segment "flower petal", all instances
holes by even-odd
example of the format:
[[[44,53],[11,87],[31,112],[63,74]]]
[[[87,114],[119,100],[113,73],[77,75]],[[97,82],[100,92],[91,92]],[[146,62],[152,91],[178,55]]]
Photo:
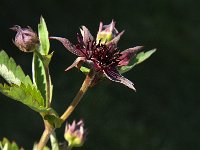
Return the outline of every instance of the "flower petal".
[[[116,22],[113,20],[112,21],[109,25],[105,25],[102,27],[106,29],[103,29],[107,32],[115,32],[112,34],[117,34],[118,32],[116,28],[115,27]]]
[[[118,33],[117,28],[116,30],[115,25],[116,23],[113,19],[110,24],[107,25],[103,25],[103,22],[100,22],[98,34],[100,32],[105,32],[113,34],[114,36],[115,37]]]
[[[121,36],[123,35],[124,31],[121,32],[115,37],[113,39],[106,44],[108,45],[113,44],[117,45],[118,41],[119,41]]]
[[[130,48],[125,50],[120,53],[123,54],[119,57],[120,61],[118,64],[118,66],[124,66],[128,65],[132,57],[135,56],[136,53],[144,47],[142,46],[135,46],[137,47]]]
[[[79,70],[82,64],[86,59],[83,57],[79,57],[72,63],[73,64],[69,66],[65,71],[67,71],[73,68],[73,67],[77,67]]]
[[[132,82],[121,75],[119,73],[116,68],[106,68],[108,69],[104,69],[103,71],[106,77],[111,80],[115,82],[117,82],[121,83],[130,88],[134,90],[135,92],[136,90],[133,85],[134,85]]]
[[[100,22],[99,27],[99,31],[97,32],[102,32],[103,28],[103,22]]]
[[[93,41],[94,39],[89,30],[84,26],[82,26],[82,29],[80,29],[82,37],[83,37],[83,41],[85,45],[90,41]]]
[[[50,37],[50,39],[54,39],[59,41],[63,44],[66,49],[67,49],[72,53],[78,56],[83,57],[85,56],[80,50],[75,47],[76,46],[72,44],[68,39],[60,37]]]

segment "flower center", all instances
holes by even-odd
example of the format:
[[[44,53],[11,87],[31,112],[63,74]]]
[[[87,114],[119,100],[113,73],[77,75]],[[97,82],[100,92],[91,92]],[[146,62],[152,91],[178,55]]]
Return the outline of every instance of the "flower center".
[[[102,67],[108,67],[114,65],[118,66],[117,65],[120,60],[119,59],[119,58],[121,55],[121,54],[117,48],[116,45],[112,44],[109,45],[103,44],[100,42],[98,44],[93,40],[94,41],[89,40],[87,43],[79,42],[76,46],[76,48],[80,50],[85,56],[87,60],[90,60]]]

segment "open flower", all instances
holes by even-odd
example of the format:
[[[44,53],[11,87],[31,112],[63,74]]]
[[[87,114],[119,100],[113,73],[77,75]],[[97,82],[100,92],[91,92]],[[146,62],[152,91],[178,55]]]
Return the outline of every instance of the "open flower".
[[[26,28],[21,28],[21,27],[17,25],[13,26],[15,27],[9,28],[17,32],[17,34],[16,34],[14,42],[17,47],[22,51],[27,52],[33,52],[35,50],[39,48],[39,39],[37,35],[30,27]]]
[[[59,41],[72,53],[78,56],[78,57],[71,66],[70,66],[65,70],[68,70],[76,66],[76,67],[80,68],[80,67],[84,61],[85,62],[91,65],[93,69],[97,74],[96,77],[96,81],[102,77],[104,75],[109,79],[113,81],[121,83],[125,85],[134,90],[135,90],[134,85],[133,83],[121,75],[118,71],[118,67],[124,66],[128,65],[130,61],[142,47],[143,46],[138,46],[131,48],[129,48],[121,52],[118,49],[117,44],[123,32],[123,30],[120,34],[115,27],[115,23],[113,21],[108,25],[104,25],[100,22],[99,32],[98,32],[96,40],[93,37],[88,29],[84,26],[82,26],[81,33],[81,35],[77,34],[77,38],[78,42],[76,45],[73,45],[68,39],[59,37],[50,37],[51,39],[55,39]]]

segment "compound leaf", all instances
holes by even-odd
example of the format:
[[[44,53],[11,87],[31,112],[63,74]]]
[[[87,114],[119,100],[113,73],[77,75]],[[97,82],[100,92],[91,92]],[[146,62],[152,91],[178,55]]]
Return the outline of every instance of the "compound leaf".
[[[9,97],[26,105],[32,109],[38,112],[43,112],[47,111],[44,106],[44,100],[39,90],[34,86],[27,85],[21,84],[20,86],[16,85],[12,85],[10,86],[6,84],[2,85],[1,83],[0,85],[0,92],[5,95]]]
[[[5,51],[2,50],[0,53],[0,76],[2,76],[9,84],[13,84],[20,85],[21,83],[25,85],[32,85],[32,82],[29,76],[26,76],[20,66],[17,66],[14,60],[12,59],[14,58],[9,58]]]

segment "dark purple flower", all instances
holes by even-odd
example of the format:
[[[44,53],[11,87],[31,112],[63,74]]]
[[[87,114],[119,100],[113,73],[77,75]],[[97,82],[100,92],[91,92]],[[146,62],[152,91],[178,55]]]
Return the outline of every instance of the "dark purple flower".
[[[16,25],[10,29],[14,30],[18,33],[16,34],[14,42],[17,47],[21,50],[25,52],[31,52],[37,49],[38,47],[39,49],[39,39],[37,35],[30,27],[26,28],[21,28],[20,26]]]
[[[98,38],[95,40],[88,29],[84,26],[82,26],[81,33],[81,35],[77,34],[77,38],[78,42],[76,45],[73,45],[68,39],[59,37],[50,37],[51,39],[55,39],[61,42],[69,51],[78,56],[78,57],[71,66],[70,66],[65,70],[68,70],[76,66],[78,68],[83,64],[81,63],[86,62],[92,66],[94,70],[98,75],[97,75],[95,80],[97,81],[99,79],[104,75],[109,79],[116,82],[119,82],[125,85],[134,90],[135,90],[134,85],[133,83],[121,75],[118,71],[118,67],[124,66],[128,65],[130,61],[142,47],[143,46],[138,46],[124,50],[124,51],[120,52],[117,47],[117,44],[123,32],[119,33],[118,32],[115,28],[115,25],[113,21],[112,21],[110,25],[107,25],[103,26],[101,22],[100,25],[98,35],[103,32],[103,34],[107,32],[112,35],[108,39],[107,36],[101,37],[103,38]],[[103,40],[105,42],[100,42]]]

